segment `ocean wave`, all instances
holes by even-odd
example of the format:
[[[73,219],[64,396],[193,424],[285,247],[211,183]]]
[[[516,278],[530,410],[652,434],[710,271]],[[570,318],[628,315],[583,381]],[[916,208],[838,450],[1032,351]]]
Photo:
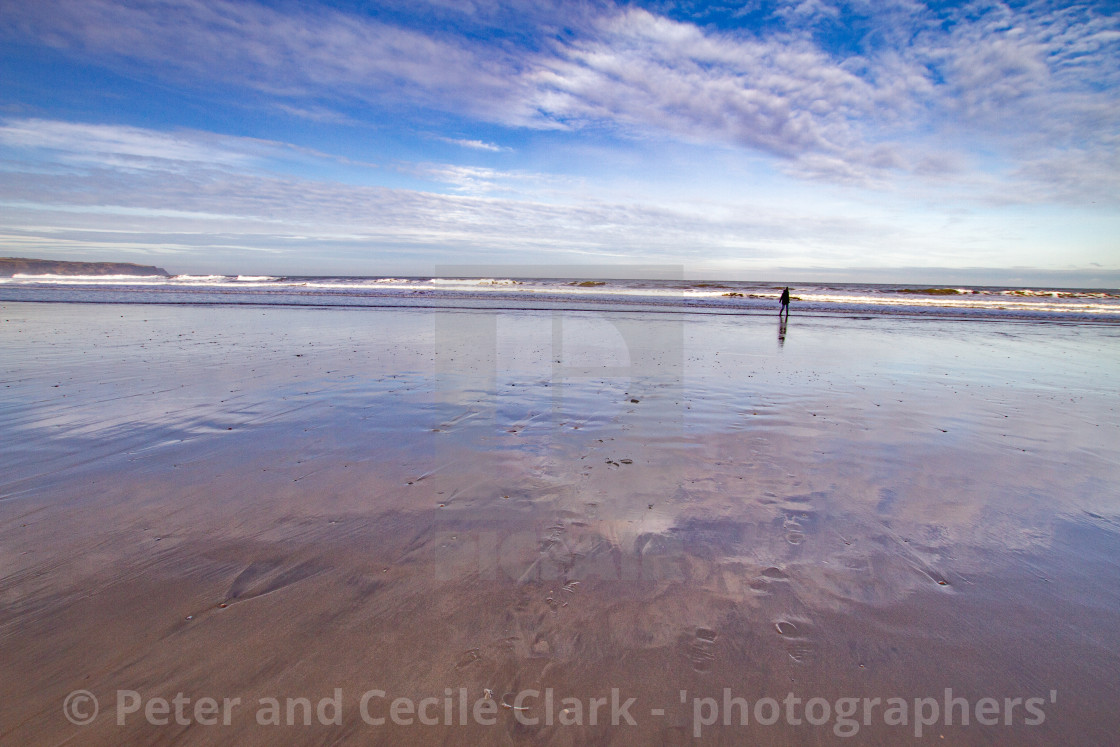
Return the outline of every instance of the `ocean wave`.
[[[1075,299],[1084,298],[1120,298],[1120,294],[1114,294],[1101,291],[1046,290],[1028,289],[1006,289],[998,291],[999,295],[1025,297],[1046,297]]]
[[[1019,301],[999,299],[969,299],[953,297],[939,297],[898,299],[865,295],[836,295],[801,293],[798,297],[801,302],[824,304],[853,304],[879,306],[902,306],[1005,310],[1071,311],[1120,314],[1120,305],[1081,303],[1049,303],[1045,301]]]
[[[431,278],[430,283],[434,285],[443,286],[511,286],[522,285],[521,281],[511,279],[475,278]]]
[[[782,286],[760,282],[688,282],[664,280],[587,280],[531,278],[333,277],[289,277],[254,275],[183,275],[170,276],[89,276],[21,275],[0,279],[4,300],[51,300],[66,292],[68,300],[98,301],[116,297],[127,302],[226,303],[285,304],[298,297],[300,303],[367,305],[486,303],[512,307],[548,304],[561,307],[583,304],[606,309],[609,305],[739,313],[769,313],[776,305]],[[1114,290],[974,287],[931,287],[863,284],[791,284],[795,312],[951,314],[1002,316],[1017,314],[1071,318],[1090,317],[1114,322],[1120,315],[1120,294]]]

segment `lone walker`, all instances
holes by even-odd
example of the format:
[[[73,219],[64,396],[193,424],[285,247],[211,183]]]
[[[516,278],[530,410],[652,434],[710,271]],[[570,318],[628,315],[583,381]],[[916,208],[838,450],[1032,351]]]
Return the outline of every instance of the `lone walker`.
[[[789,312],[790,293],[788,287],[785,287],[781,294],[780,301],[781,306],[779,314],[788,316]]]

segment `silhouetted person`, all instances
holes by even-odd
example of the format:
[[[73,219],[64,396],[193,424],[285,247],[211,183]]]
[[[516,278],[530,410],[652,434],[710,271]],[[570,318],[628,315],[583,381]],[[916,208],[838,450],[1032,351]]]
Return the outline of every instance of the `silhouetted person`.
[[[780,310],[780,315],[784,313],[787,317],[789,312],[790,294],[789,289],[787,286],[783,291],[780,298],[781,307]]]

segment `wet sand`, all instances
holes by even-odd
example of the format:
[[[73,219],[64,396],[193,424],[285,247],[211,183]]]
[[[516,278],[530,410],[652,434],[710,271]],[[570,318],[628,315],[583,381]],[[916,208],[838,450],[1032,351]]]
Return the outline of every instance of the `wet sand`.
[[[782,333],[777,318],[627,313],[247,308],[7,303],[0,311],[0,737],[4,744],[378,744],[896,744],[914,739],[920,699],[964,698],[953,723],[922,726],[923,741],[954,744],[1107,744],[1120,730],[1114,695],[1120,688],[1120,469],[1120,327],[1029,323],[793,316]],[[310,724],[259,725],[260,698],[306,698],[313,707],[337,696]],[[143,700],[189,698],[183,717],[120,713],[118,691],[134,691]],[[424,713],[434,724],[392,724],[390,703],[397,698],[439,700]],[[99,699],[100,711],[86,726],[67,719],[67,695],[80,689]],[[226,726],[192,710],[202,698],[239,699]],[[724,723],[724,691],[748,702],[750,724]],[[784,711],[774,725],[758,724],[756,703],[773,697]],[[837,725],[843,698],[861,699],[853,726]],[[905,699],[907,724],[885,722],[890,698]],[[612,688],[632,719],[610,725]],[[492,725],[471,716],[476,700],[494,712]],[[606,698],[596,724],[589,723],[592,698]],[[975,704],[994,697],[994,720]],[[884,703],[865,717],[863,698]]]

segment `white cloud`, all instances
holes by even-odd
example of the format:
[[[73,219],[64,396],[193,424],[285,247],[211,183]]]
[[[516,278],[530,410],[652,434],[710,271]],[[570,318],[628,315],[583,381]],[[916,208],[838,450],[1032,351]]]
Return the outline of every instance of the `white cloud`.
[[[825,19],[838,19],[841,11],[836,7],[820,0],[796,0],[786,5],[778,8],[775,14],[786,20],[787,23],[802,25],[806,24],[813,25]]]
[[[166,132],[122,125],[96,124],[37,119],[16,119],[0,120],[0,145],[13,149],[51,152],[49,158],[58,164],[110,169],[170,171],[175,170],[246,170],[267,165],[278,159],[316,163],[328,161],[363,168],[378,168],[375,164],[358,161],[311,148],[266,139],[221,135],[202,131],[183,129]]]
[[[756,40],[706,33],[692,25],[656,16],[642,10],[632,10],[604,19],[599,36],[556,46],[553,58],[541,58],[530,75],[534,85],[534,110],[571,127],[602,120],[643,132],[665,132],[698,142],[718,142],[741,145],[792,160],[807,158],[817,165],[835,163],[843,177],[862,179],[880,169],[905,166],[891,143],[869,144],[869,127],[905,115],[916,89],[928,88],[928,81],[908,70],[880,74],[880,82],[861,77],[803,39],[787,36]]]
[[[180,160],[150,158],[143,169],[120,165],[112,158],[73,158],[90,130],[37,120],[38,131],[52,134],[34,142],[51,141],[50,157],[73,166],[61,174],[37,160],[21,172],[16,160],[0,176],[0,241],[30,254],[55,252],[60,245],[91,256],[156,253],[168,256],[166,265],[239,269],[257,254],[270,256],[278,272],[298,261],[307,269],[312,257],[393,257],[420,273],[424,262],[559,262],[611,258],[621,261],[668,262],[697,267],[775,267],[868,265],[909,266],[917,260],[954,266],[1000,263],[1008,241],[1018,249],[1031,241],[1031,227],[1009,232],[983,219],[963,216],[954,223],[898,215],[896,207],[853,209],[852,202],[810,202],[799,189],[796,201],[710,194],[687,201],[640,191],[584,188],[581,183],[538,174],[442,164],[420,164],[411,168],[415,174],[455,186],[456,195],[288,176],[234,162],[215,169],[204,154],[235,149],[242,141],[187,131],[169,134],[124,128],[118,134],[96,129],[95,147],[103,153],[115,143],[124,151],[148,153],[164,142],[180,146]],[[1108,260],[1100,252],[1083,256],[1094,261]],[[8,124],[8,133],[29,130]]]
[[[251,89],[286,100],[293,111],[321,119],[330,116],[322,107],[303,107],[290,103],[308,97],[330,96],[336,100],[393,103],[442,101],[442,105],[480,116],[493,115],[494,107],[507,107],[512,60],[498,48],[483,48],[453,36],[441,38],[333,10],[274,9],[263,5],[222,0],[188,0],[173,4],[143,0],[41,0],[7,9],[0,25],[9,37],[32,38],[73,53],[175,78],[181,83],[204,86],[213,81]]]
[[[915,46],[912,55],[940,72],[946,81],[939,91],[942,105],[981,133],[992,126],[1009,133],[1036,133],[1048,137],[1068,135],[1092,139],[1102,123],[1120,123],[1120,115],[1114,103],[1120,76],[1120,21],[1087,13],[1083,8],[1049,8],[1043,6],[1014,11],[999,2],[965,9],[964,13],[977,13],[979,17],[955,19],[949,33],[922,33]]]
[[[0,144],[11,147],[53,150],[63,154],[61,160],[68,162],[94,163],[135,168],[155,167],[166,168],[174,162],[220,165],[245,165],[253,158],[245,144],[257,145],[260,141],[240,139],[239,147],[226,147],[217,143],[218,138],[200,133],[168,134],[136,127],[75,123],[36,119],[7,120],[0,125]],[[227,143],[237,139],[225,138]]]
[[[500,188],[500,182],[505,182],[518,176],[512,173],[483,167],[465,166],[449,164],[417,164],[402,169],[435,181],[450,185],[458,192],[476,194],[492,192]]]
[[[841,260],[861,254],[867,243],[889,231],[886,226],[829,211],[751,210],[729,203],[664,204],[639,197],[628,200],[587,195],[578,184],[565,184],[538,174],[442,164],[419,164],[412,172],[453,185],[460,194],[447,194],[278,176],[244,163],[227,162],[217,169],[210,159],[240,145],[240,138],[222,139],[191,131],[169,134],[126,128],[72,125],[38,120],[0,126],[0,142],[9,147],[49,147],[55,161],[78,166],[59,174],[46,169],[0,172],[0,199],[5,204],[0,229],[12,245],[48,248],[52,242],[93,249],[112,248],[130,252],[157,251],[185,256],[208,248],[218,252],[331,250],[383,250],[387,247],[409,247],[444,262],[468,255],[510,260],[527,252],[544,260],[562,261],[575,255],[699,262],[724,256],[790,261],[802,256],[806,245],[819,247],[815,256]],[[145,161],[144,169],[120,163],[120,152]],[[535,197],[544,188],[552,198],[548,203]],[[176,159],[160,158],[174,146]],[[92,152],[80,155],[84,142]]]
[[[1120,192],[1117,143],[1120,130],[1120,107],[1116,106],[1120,76],[1120,18],[1096,15],[1083,7],[1062,7],[1039,2],[1018,10],[994,2],[966,6],[951,19],[949,32],[927,30],[919,34],[906,56],[937,72],[942,79],[929,98],[930,115],[926,125],[955,140],[959,150],[984,153],[988,171],[1002,178],[1005,199],[1035,202],[1083,202],[1092,198],[1115,203]]]
[[[285,103],[275,103],[273,107],[292,116],[318,123],[348,125],[357,125],[361,124],[358,120],[329,108],[315,105],[303,107],[295,106]]]
[[[504,152],[512,149],[476,139],[464,139],[444,137],[436,137],[440,141],[470,149],[492,152]]]
[[[1014,8],[997,2],[975,3],[940,15],[916,2],[793,0],[777,5],[790,30],[783,32],[716,31],[632,7],[554,4],[525,9],[540,32],[530,45],[453,32],[449,25],[410,29],[358,14],[223,0],[185,0],[174,5],[146,0],[42,0],[7,7],[0,23],[7,36],[39,40],[79,57],[203,89],[217,84],[255,91],[277,109],[324,124],[353,121],[355,102],[406,113],[417,107],[413,125],[425,132],[429,110],[514,127],[604,132],[633,139],[669,139],[763,153],[781,170],[802,179],[888,190],[957,187],[972,197],[1033,202],[1119,199],[1120,184],[1115,133],[1120,131],[1120,20],[1082,8],[1036,3]],[[114,158],[117,167],[165,160],[242,165],[270,148],[247,140],[223,152],[193,138],[190,143],[148,142],[144,133],[73,124],[90,137],[90,147],[70,158]],[[814,40],[812,31],[824,24],[845,22],[845,13],[860,13],[867,38],[852,40],[859,53],[830,51]],[[456,14],[477,24],[496,23],[519,6],[483,2],[437,3],[432,12]],[[459,167],[443,176],[462,191],[492,190],[492,175]],[[37,133],[5,131],[6,143],[51,148],[50,136],[69,137],[56,129]],[[465,148],[494,153],[503,146],[468,136],[439,138]]]

